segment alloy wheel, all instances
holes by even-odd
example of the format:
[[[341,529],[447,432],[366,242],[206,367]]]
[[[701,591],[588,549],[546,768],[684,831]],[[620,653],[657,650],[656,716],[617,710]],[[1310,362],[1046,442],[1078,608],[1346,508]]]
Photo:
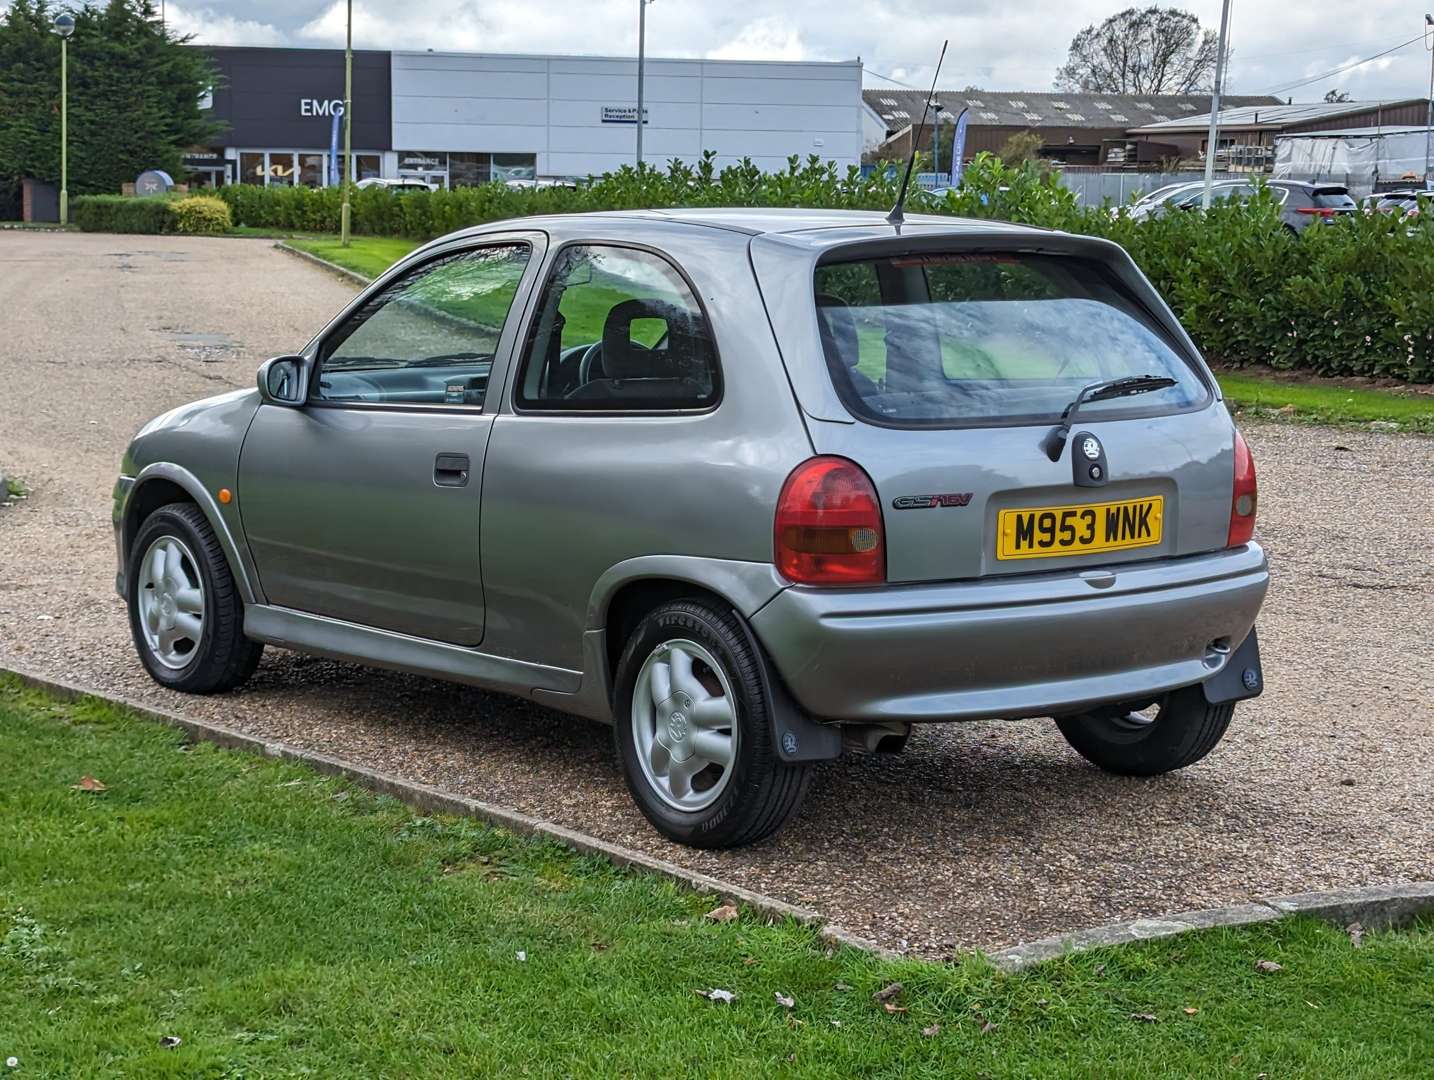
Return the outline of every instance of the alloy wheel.
[[[633,693],[631,719],[637,756],[648,784],[668,805],[687,813],[702,810],[714,803],[729,783],[735,762],[739,729],[732,686],[720,662],[705,647],[684,638],[661,642],[646,659],[639,673]]]
[[[151,544],[140,564],[137,598],[140,626],[150,653],[164,666],[174,670],[183,669],[191,662],[202,638],[205,613],[205,593],[197,563],[188,546],[176,536],[166,535],[158,538]]]

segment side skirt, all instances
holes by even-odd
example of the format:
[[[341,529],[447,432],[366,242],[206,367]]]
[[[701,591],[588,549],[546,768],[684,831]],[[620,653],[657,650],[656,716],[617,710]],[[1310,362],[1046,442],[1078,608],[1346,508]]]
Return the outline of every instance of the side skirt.
[[[534,697],[537,690],[571,695],[581,689],[583,672],[529,663],[461,647],[276,606],[252,604],[245,606],[244,633],[251,639],[284,648],[477,686],[524,697]],[[561,707],[560,702],[545,694],[539,700]]]

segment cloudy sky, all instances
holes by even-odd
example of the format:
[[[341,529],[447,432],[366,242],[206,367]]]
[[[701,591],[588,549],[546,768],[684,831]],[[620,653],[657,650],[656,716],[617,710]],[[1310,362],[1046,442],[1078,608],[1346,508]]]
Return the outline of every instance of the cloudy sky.
[[[754,0],[656,0],[648,10],[649,55],[757,59],[849,59],[860,56],[866,65],[868,87],[887,85],[876,73],[925,88],[943,37],[952,41],[941,81],[942,87],[1029,90],[1047,89],[1074,33],[1124,5],[1113,0],[1030,0],[1020,5],[992,0],[924,4],[910,0],[790,0],[779,4]],[[1317,100],[1330,88],[1344,89],[1360,100],[1422,96],[1427,93],[1430,55],[1419,42],[1353,70],[1288,90],[1288,86],[1368,57],[1421,34],[1423,8],[1394,0],[1316,1],[1278,7],[1269,0],[1234,0],[1231,23],[1232,67],[1227,89],[1232,93],[1278,93],[1300,100]],[[355,47],[620,55],[636,53],[637,0],[354,0]],[[165,0],[170,25],[210,44],[277,44],[318,47],[344,44],[344,0]],[[1220,0],[1190,0],[1182,5],[1209,27],[1218,28]]]

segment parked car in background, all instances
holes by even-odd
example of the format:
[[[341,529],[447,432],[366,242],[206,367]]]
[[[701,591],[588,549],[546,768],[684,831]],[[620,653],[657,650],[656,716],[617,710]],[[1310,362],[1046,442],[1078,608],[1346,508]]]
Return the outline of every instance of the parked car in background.
[[[430,191],[437,190],[437,186],[415,178],[384,178],[372,177],[355,182],[355,187],[360,189],[377,188],[400,194],[418,191]]]
[[[1279,179],[1260,181],[1280,203],[1282,223],[1297,235],[1313,224],[1357,212],[1357,205],[1344,186]],[[1169,212],[1197,210],[1202,207],[1204,191],[1203,180],[1161,188],[1131,205],[1128,214],[1137,220],[1160,216]],[[1217,180],[1212,186],[1212,202],[1253,198],[1258,189],[1256,180]]]
[[[1109,241],[994,222],[911,214],[898,226],[877,212],[674,209],[529,217],[461,231],[422,246],[367,288],[298,353],[266,361],[255,387],[182,406],[148,423],[127,448],[113,494],[118,576],[140,662],[160,685],[193,694],[232,690],[253,674],[265,643],[468,683],[614,724],[616,754],[635,802],[664,836],[699,847],[729,847],[769,837],[797,810],[817,763],[853,749],[901,748],[915,723],[1049,717],[1079,755],[1115,774],[1150,776],[1189,766],[1216,747],[1240,701],[1263,689],[1255,622],[1269,582],[1265,555],[1254,541],[1255,465],[1197,348],[1128,255]]]
[[[1417,217],[1420,213],[1420,201],[1434,199],[1434,192],[1422,189],[1410,189],[1408,190],[1384,192],[1374,197],[1374,211],[1378,213],[1391,214],[1407,217]]]

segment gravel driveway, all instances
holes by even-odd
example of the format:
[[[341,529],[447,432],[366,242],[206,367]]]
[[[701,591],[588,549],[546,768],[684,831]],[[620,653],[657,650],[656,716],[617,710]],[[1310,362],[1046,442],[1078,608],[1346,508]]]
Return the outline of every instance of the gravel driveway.
[[[0,466],[34,488],[30,500],[0,511],[0,660],[337,755],[560,822],[824,912],[853,932],[934,957],[967,945],[996,946],[1090,924],[1310,889],[1434,878],[1434,439],[1295,426],[1245,425],[1261,478],[1261,534],[1275,568],[1261,629],[1269,691],[1241,708],[1227,738],[1207,760],[1183,773],[1149,781],[1111,778],[1082,763],[1047,722],[964,724],[918,730],[903,756],[849,759],[823,766],[800,817],[773,843],[732,853],[697,853],[661,841],[629,803],[605,728],[468,688],[270,650],[255,679],[240,693],[206,700],[170,694],[150,683],[131,652],[122,603],[114,594],[109,494],[124,443],[145,419],[187,400],[249,383],[263,357],[297,348],[351,295],[351,287],[258,241],[0,232]]]

